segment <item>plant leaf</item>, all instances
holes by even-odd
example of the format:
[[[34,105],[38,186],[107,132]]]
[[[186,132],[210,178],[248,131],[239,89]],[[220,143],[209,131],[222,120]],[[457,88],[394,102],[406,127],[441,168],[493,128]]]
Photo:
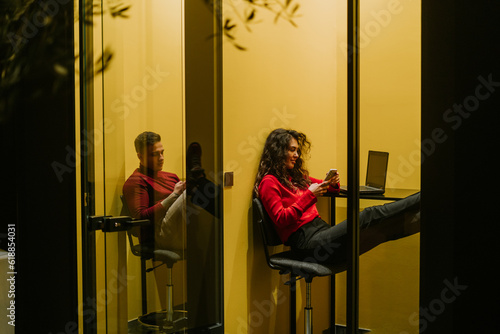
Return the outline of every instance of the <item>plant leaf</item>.
[[[104,72],[109,66],[113,56],[113,53],[110,51],[106,49],[105,49],[103,53],[96,62],[98,68],[96,72],[96,74],[98,74]]]
[[[234,43],[233,44],[236,48],[240,50],[245,51],[248,49],[238,44]]]
[[[231,20],[232,19],[226,19],[224,26],[224,29],[229,31],[229,30],[233,29],[236,25],[237,24],[229,25]]]
[[[246,20],[248,21],[246,22],[250,21],[255,18],[255,11],[256,13],[255,9],[253,9],[250,14],[250,16],[249,14]]]
[[[281,11],[277,13],[274,20],[274,23],[277,23],[278,20],[281,15],[282,12]]]
[[[123,5],[122,4],[118,4],[118,5],[111,7],[110,8],[111,13],[112,17],[116,17],[119,16],[124,18],[128,18],[129,17],[128,15],[124,15],[125,12],[130,9],[130,6],[128,6],[121,8],[119,7]]]

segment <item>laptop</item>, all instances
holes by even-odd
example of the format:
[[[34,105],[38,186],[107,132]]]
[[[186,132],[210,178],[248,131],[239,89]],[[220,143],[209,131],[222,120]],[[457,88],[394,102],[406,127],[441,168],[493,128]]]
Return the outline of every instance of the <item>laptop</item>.
[[[382,194],[385,192],[385,188],[387,173],[388,162],[389,152],[372,151],[368,151],[368,160],[366,177],[366,181],[364,186],[360,184],[360,194]],[[343,193],[347,193],[347,186],[341,186],[339,190]]]

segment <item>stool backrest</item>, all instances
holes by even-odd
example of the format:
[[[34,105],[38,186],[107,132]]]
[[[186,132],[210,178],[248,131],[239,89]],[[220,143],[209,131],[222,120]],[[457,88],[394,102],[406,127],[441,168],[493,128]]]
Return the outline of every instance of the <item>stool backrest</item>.
[[[139,241],[140,230],[140,226],[135,226],[127,230],[127,234],[131,251],[135,255],[145,259],[149,259],[153,258],[153,253],[154,249],[153,245],[142,245]],[[124,216],[132,216],[123,195],[119,195],[122,202],[122,206],[121,215]],[[137,238],[137,242],[133,241]]]
[[[260,228],[265,246],[274,246],[281,245],[282,242],[275,229],[274,224],[263,206],[262,201],[258,198],[254,198],[253,201],[254,216],[254,220],[260,227]]]

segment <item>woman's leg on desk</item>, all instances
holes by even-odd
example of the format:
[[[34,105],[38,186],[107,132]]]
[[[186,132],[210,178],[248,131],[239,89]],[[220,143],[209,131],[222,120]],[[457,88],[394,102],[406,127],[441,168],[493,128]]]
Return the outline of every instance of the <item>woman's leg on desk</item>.
[[[385,204],[366,208],[359,214],[360,236],[360,253],[362,254],[380,244],[390,240],[394,240],[414,234],[420,231],[420,192],[401,200]],[[348,242],[347,229],[347,219],[333,227],[315,220],[294,233],[291,244],[294,251],[301,256],[315,259],[319,262],[334,263],[341,261],[345,261]]]

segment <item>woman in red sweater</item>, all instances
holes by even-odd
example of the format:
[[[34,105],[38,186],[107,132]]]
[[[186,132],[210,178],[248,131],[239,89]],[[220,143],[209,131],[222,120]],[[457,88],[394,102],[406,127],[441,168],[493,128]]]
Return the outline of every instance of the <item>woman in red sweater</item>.
[[[277,232],[285,245],[289,245],[294,252],[300,256],[307,257],[313,257],[316,261],[324,263],[343,261],[346,257],[347,235],[347,220],[332,227],[321,218],[316,207],[317,198],[328,192],[339,193],[339,174],[327,181],[310,177],[301,157],[309,153],[310,145],[305,134],[294,130],[276,129],[270,133],[265,143],[259,166],[254,188],[254,195],[260,198],[266,210],[274,223]],[[360,213],[359,217],[360,231],[360,252],[363,253],[384,242],[397,239],[419,232],[420,228],[420,192],[399,201],[383,205],[367,208]]]

